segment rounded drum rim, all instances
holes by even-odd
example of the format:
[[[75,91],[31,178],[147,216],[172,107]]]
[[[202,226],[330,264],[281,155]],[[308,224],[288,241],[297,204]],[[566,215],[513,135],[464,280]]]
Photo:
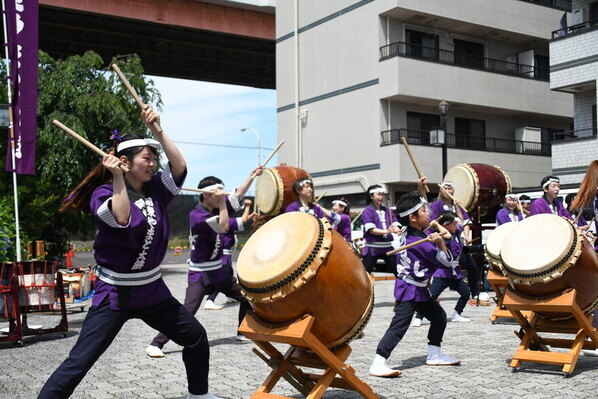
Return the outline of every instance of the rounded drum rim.
[[[462,204],[469,213],[473,206],[477,202],[479,195],[479,179],[474,169],[468,164],[461,163],[456,165],[448,171],[444,178],[445,181],[451,181],[455,186],[455,192],[452,196],[461,202],[461,206]],[[473,192],[467,195],[463,195],[465,194],[463,190],[459,190],[456,186],[456,182],[449,177],[452,171],[457,171],[460,170],[464,171],[469,184],[473,185]]]
[[[284,197],[284,192],[283,183],[279,173],[275,168],[269,168],[263,171],[265,172],[256,180],[256,205],[261,212],[265,214],[277,214],[280,210]],[[275,189],[274,197],[270,204],[264,204],[264,197],[259,194],[264,191],[257,188],[262,186],[261,181],[266,178],[270,179],[271,184]]]

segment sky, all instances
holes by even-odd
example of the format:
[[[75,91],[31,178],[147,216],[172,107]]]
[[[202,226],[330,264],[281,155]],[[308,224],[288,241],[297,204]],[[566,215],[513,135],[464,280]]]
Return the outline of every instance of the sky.
[[[237,187],[258,164],[257,136],[249,130],[242,132],[241,128],[252,128],[260,135],[261,161],[265,161],[277,144],[276,127],[276,91],[272,90],[152,76],[147,77],[153,80],[162,97],[163,107],[161,114],[161,126],[182,152],[187,163],[188,173],[184,186],[195,188],[203,177],[212,175],[224,180],[225,190]],[[277,155],[267,165],[272,166],[277,164]],[[254,195],[255,183],[247,194]],[[222,146],[239,146],[252,148],[231,148]]]

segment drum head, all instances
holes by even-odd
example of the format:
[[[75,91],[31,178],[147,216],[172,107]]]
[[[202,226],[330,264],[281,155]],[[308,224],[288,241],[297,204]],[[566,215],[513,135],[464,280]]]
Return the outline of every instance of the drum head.
[[[284,195],[282,184],[277,171],[272,168],[264,170],[263,174],[257,178],[256,185],[256,195],[255,199],[258,209],[263,213],[268,214],[274,211],[279,200],[279,196]]]
[[[541,214],[526,218],[521,222],[517,222],[517,228],[513,230],[504,238],[500,252],[500,256],[506,273],[524,280],[529,277],[535,281],[542,280],[542,275],[549,275],[553,273],[550,269],[573,256],[570,252],[576,239],[576,231],[570,222],[558,216],[551,214]]]
[[[453,196],[456,199],[470,212],[478,194],[479,183],[475,171],[466,164],[459,164],[449,170],[443,180],[453,182],[455,190]]]
[[[517,228],[519,222],[510,222],[501,225],[494,229],[489,235],[485,245],[485,250],[488,255],[494,258],[499,259],[501,252],[501,248],[504,240],[512,231],[516,226]]]
[[[278,216],[269,221],[253,234],[242,249],[237,262],[237,271],[239,279],[245,286],[255,288],[263,288],[282,281],[298,269],[317,246],[316,242],[321,233],[321,224],[318,219],[313,216],[300,212],[290,212]]]

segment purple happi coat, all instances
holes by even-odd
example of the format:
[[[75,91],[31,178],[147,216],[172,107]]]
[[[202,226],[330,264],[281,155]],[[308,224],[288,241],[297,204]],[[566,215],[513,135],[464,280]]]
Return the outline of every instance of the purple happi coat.
[[[223,249],[222,262],[223,265],[228,266],[232,265],[232,249],[235,244],[235,232],[240,231],[244,231],[244,226],[241,216],[236,218],[229,218],[229,228],[228,232],[221,234],[221,241]]]
[[[444,267],[438,268],[433,277],[456,279],[460,279],[464,277],[459,264],[459,259],[463,250],[464,244],[462,237],[463,227],[459,225],[456,232],[452,234],[450,239],[445,239],[445,243],[452,256],[452,260],[450,263],[450,268]]]
[[[339,233],[340,233],[347,242],[351,242],[352,241],[351,232],[352,232],[351,225],[351,218],[346,214],[341,214],[340,217],[340,222],[333,228]]]
[[[521,221],[523,220],[523,216],[519,211],[515,214],[507,209],[508,208],[501,208],[497,213],[496,217],[496,221],[497,225],[501,225],[510,222],[516,222]]]
[[[445,204],[443,200],[439,198],[430,205],[431,214],[430,215],[430,220],[435,220],[440,216],[442,212],[447,211],[453,211],[457,214],[455,205],[453,204],[449,205]],[[463,219],[462,222],[464,226],[470,219],[469,214],[461,207],[461,211],[463,215]]]
[[[166,253],[169,233],[169,222],[167,212],[167,206],[178,193],[183,182],[175,183],[169,166],[163,171],[155,174],[144,186],[144,197],[127,186],[130,202],[130,217],[126,226],[119,225],[111,212],[113,189],[112,184],[104,184],[95,189],[90,200],[90,208],[95,219],[97,234],[94,244],[94,255],[97,266],[95,271],[101,275],[95,282],[95,293],[92,300],[92,306],[99,306],[105,297],[109,296],[110,306],[112,310],[132,309],[155,305],[172,296],[161,276],[159,267]],[[101,280],[102,269],[118,273],[145,273],[156,279],[144,285],[132,286],[114,285]]]
[[[395,284],[394,294],[397,301],[405,301],[426,302],[430,300],[431,296],[428,288],[430,284],[429,280],[439,268],[445,268],[452,270],[453,262],[452,255],[441,250],[434,244],[430,242],[426,242],[402,251],[397,254],[399,274]],[[412,227],[408,227],[406,233],[406,243],[407,245],[426,237],[425,233]]]
[[[301,212],[313,215],[319,218],[325,218],[334,226],[338,225],[341,220],[340,216],[332,212],[332,218],[327,217],[322,209],[319,205],[315,204],[309,204],[307,209],[303,207],[300,201],[295,201],[287,206],[284,213],[291,212]]]
[[[383,205],[377,210],[374,205],[370,203],[364,210],[361,216],[361,219],[364,232],[365,247],[363,255],[379,256],[384,254],[393,248],[392,244],[393,238],[392,234],[378,235],[371,234],[369,231],[374,228],[385,230],[391,226],[399,226],[398,220],[393,212]]]
[[[543,196],[533,201],[530,207],[530,214],[531,216],[539,214],[554,214],[572,219],[571,215],[569,213],[565,208],[561,201],[553,201],[553,204],[550,204],[548,199],[545,194]]]

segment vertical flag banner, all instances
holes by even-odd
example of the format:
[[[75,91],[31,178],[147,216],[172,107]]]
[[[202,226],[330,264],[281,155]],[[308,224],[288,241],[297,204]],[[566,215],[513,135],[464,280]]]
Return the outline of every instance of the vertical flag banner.
[[[9,99],[9,106],[12,105],[13,116],[15,155],[15,165],[12,165],[10,129],[8,138],[6,171],[21,174],[35,174],[36,111],[37,105],[38,44],[38,0],[5,0],[6,26],[7,37],[5,38],[10,60],[10,79],[12,83],[13,91],[12,99]]]

